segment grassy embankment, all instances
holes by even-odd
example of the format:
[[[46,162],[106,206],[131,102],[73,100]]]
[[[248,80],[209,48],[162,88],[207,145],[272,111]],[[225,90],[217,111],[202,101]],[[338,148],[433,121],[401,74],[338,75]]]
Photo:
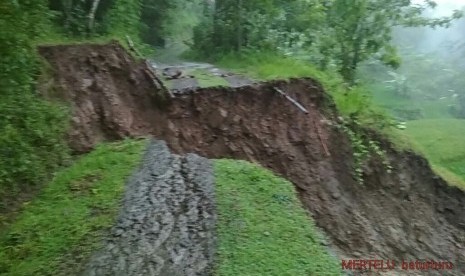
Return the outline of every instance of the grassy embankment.
[[[244,161],[218,160],[215,163],[216,180],[217,184],[216,189],[219,218],[218,228],[219,256],[217,267],[217,275],[277,275],[340,275],[340,266],[334,257],[330,256],[320,242],[322,238],[317,231],[313,222],[297,198],[295,190],[291,183],[275,176],[270,172],[262,168]]]
[[[99,246],[102,236],[113,222],[118,210],[118,206],[124,187],[125,180],[139,162],[145,142],[128,140],[123,142],[101,145],[94,151],[76,161],[73,165],[58,172],[54,178],[33,201],[23,203],[23,210],[13,223],[0,231],[0,275],[22,276],[27,275],[72,275],[76,274],[79,264],[87,258],[91,252]]]

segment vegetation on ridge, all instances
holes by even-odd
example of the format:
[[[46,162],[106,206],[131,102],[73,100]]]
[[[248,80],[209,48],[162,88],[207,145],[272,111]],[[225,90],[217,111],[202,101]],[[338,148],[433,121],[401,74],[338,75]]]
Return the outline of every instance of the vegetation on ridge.
[[[99,248],[107,230],[112,226],[119,209],[119,203],[124,190],[124,184],[140,160],[146,141],[138,141],[129,140],[121,142],[100,145],[91,153],[82,157],[68,168],[61,170],[47,186],[40,193],[36,199],[24,203],[23,211],[12,224],[0,231],[0,274],[13,276],[36,275],[78,275],[81,264],[85,262],[92,252]]]
[[[274,175],[265,169],[244,161],[224,160],[215,160],[216,192],[219,217],[218,231],[219,253],[219,259],[217,264],[216,275],[226,276],[247,275],[341,275],[340,266],[333,256],[329,255],[326,248],[320,244],[323,238],[308,214],[303,208],[291,183]]]

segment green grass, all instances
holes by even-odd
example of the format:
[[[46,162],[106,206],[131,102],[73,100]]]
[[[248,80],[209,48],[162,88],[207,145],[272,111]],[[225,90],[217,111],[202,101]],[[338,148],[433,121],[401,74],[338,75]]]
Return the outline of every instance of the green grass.
[[[118,210],[118,205],[124,189],[124,184],[126,179],[139,162],[146,142],[140,141],[127,140],[122,142],[100,145],[94,151],[78,160],[70,167],[59,172],[35,200],[25,204],[23,211],[12,225],[0,232],[0,274],[13,276],[38,275],[74,275],[82,262],[98,247],[105,232],[113,223]]]
[[[423,153],[429,159],[436,171],[444,177],[450,183],[465,188],[465,145],[464,141],[465,131],[465,120],[455,119],[430,119],[426,120],[421,120],[411,121],[407,123],[407,127],[404,131],[406,136],[410,138],[416,149]]]
[[[441,100],[428,100],[423,98],[415,99],[411,99],[397,95],[385,86],[379,83],[372,83],[367,86],[375,104],[382,106],[387,112],[396,117],[401,118],[406,115],[405,111],[412,110],[420,111],[421,119],[411,120],[404,118],[407,122],[407,127],[405,131],[393,130],[385,132],[396,145],[401,149],[413,149],[423,155],[429,160],[434,171],[445,179],[449,184],[460,187],[465,189],[465,145],[462,140],[465,134],[465,120],[454,119],[449,109],[449,105],[453,104],[453,100],[449,98]]]
[[[83,45],[92,44],[104,45],[116,40],[122,47],[126,49],[128,53],[132,55],[133,57],[138,58],[129,46],[126,36],[126,34],[110,34],[87,37],[71,37],[66,35],[62,33],[58,30],[45,34],[38,39],[34,43],[35,46],[56,45],[76,45],[85,44]],[[139,53],[143,55],[143,57],[151,58],[155,56],[156,50],[150,45],[144,43],[136,36],[130,36],[130,39],[133,40],[134,46]]]
[[[421,119],[449,118],[453,118],[453,115],[450,111],[449,106],[454,104],[454,99],[450,98],[440,100],[436,99],[428,100],[417,95],[412,96],[412,98],[404,97],[396,94],[392,89],[388,88],[383,83],[373,83],[366,86],[372,97],[374,103],[386,109],[391,114],[396,117],[403,117],[403,112],[401,111],[418,110],[421,114]]]
[[[229,275],[234,276],[245,275],[341,275],[340,266],[335,259],[328,254],[324,247],[320,244],[321,238],[311,218],[303,208],[297,198],[293,185],[289,182],[275,176],[270,172],[258,166],[243,161],[217,160],[215,165],[217,205],[219,216],[219,220],[217,232],[219,245],[216,275]]]
[[[203,88],[209,87],[224,86],[229,87],[230,85],[229,84],[224,78],[216,76],[206,70],[200,69],[195,69],[193,70],[185,70],[184,74],[187,75],[193,76],[197,80],[200,87]],[[173,88],[173,82],[169,80],[164,77],[162,77],[162,81],[165,85],[167,87],[171,89]]]
[[[193,76],[198,80],[200,87],[204,88],[206,87],[225,86],[229,86],[229,84],[224,78],[212,75],[211,73],[205,70],[200,69],[196,69],[186,73]]]
[[[418,141],[421,147],[430,158],[440,162],[455,162],[465,159],[465,145],[464,141],[465,129],[465,120],[455,119],[432,119],[430,120],[423,120],[411,121],[407,123],[406,133],[417,141]]]
[[[298,77],[311,77],[319,79],[328,79],[328,74],[320,71],[310,64],[293,58],[281,56],[271,53],[250,53],[248,54],[232,54],[224,56],[216,62],[221,67],[231,69],[235,71],[252,77],[256,79],[265,80],[280,79],[284,79]],[[333,76],[337,78],[333,80],[341,85],[342,82],[339,77]]]

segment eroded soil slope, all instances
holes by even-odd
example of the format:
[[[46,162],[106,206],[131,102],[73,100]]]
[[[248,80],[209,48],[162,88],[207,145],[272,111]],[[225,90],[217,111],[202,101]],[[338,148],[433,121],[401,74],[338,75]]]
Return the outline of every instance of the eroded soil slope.
[[[332,245],[341,257],[380,258],[398,261],[424,259],[452,261],[457,268],[446,272],[452,275],[461,275],[465,265],[465,193],[457,188],[450,187],[432,172],[426,160],[410,152],[398,152],[387,143],[383,143],[394,168],[391,174],[386,173],[380,161],[372,159],[365,170],[365,185],[360,185],[352,178],[353,164],[351,148],[347,136],[336,127],[337,119],[333,106],[319,84],[310,79],[272,82],[237,88],[214,88],[189,91],[168,102],[160,102],[157,89],[141,70],[117,45],[101,46],[88,46],[52,47],[42,48],[41,52],[56,70],[55,81],[62,93],[72,104],[74,117],[70,143],[77,152],[89,150],[97,141],[149,134],[166,141],[171,149],[179,153],[193,152],[209,158],[237,158],[257,162],[293,182],[305,207],[311,212],[318,225],[329,235]],[[302,104],[309,112],[305,113],[277,93],[275,88],[279,88]]]
[[[40,86],[46,97],[64,100],[71,105],[73,113],[71,130],[69,134],[69,140],[73,149],[79,152],[89,151],[95,143],[105,140],[116,140],[127,136],[145,134],[149,124],[138,115],[148,115],[154,106],[163,106],[169,98],[163,86],[154,80],[151,68],[145,62],[136,62],[116,41],[106,45],[84,45],[40,47],[38,52],[52,65],[55,83]]]

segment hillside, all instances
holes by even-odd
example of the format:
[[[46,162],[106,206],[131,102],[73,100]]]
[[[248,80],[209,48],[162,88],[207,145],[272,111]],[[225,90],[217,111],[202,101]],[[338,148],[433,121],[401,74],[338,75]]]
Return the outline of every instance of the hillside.
[[[406,1],[352,0],[133,0],[7,0],[0,2],[0,254],[0,276],[210,276],[442,275],[461,276],[465,274],[465,88],[465,0]]]
[[[173,151],[180,154],[192,152],[210,158],[230,158],[247,160],[260,164],[292,182],[304,207],[309,211],[316,223],[328,236],[328,244],[337,254],[339,259],[373,257],[395,260],[439,259],[452,261],[457,268],[463,267],[464,253],[462,248],[465,226],[464,207],[464,192],[449,185],[433,173],[426,160],[411,152],[400,152],[382,139],[378,141],[387,153],[393,172],[388,172],[382,160],[374,156],[363,164],[363,185],[355,180],[353,154],[348,135],[342,128],[332,101],[317,82],[311,79],[293,79],[289,81],[275,81],[237,88],[209,88],[184,91],[169,99],[159,100],[167,92],[157,87],[138,65],[115,44],[104,46],[91,45],[48,47],[40,50],[54,68],[69,68],[55,71],[54,80],[62,88],[62,96],[70,102],[73,111],[72,146],[77,151],[88,151],[99,142],[131,136],[151,135],[166,142]],[[303,111],[277,93],[276,89],[283,91],[302,105],[308,112]],[[76,76],[88,76],[90,86],[76,83]],[[461,275],[457,270],[450,270],[448,275]]]

